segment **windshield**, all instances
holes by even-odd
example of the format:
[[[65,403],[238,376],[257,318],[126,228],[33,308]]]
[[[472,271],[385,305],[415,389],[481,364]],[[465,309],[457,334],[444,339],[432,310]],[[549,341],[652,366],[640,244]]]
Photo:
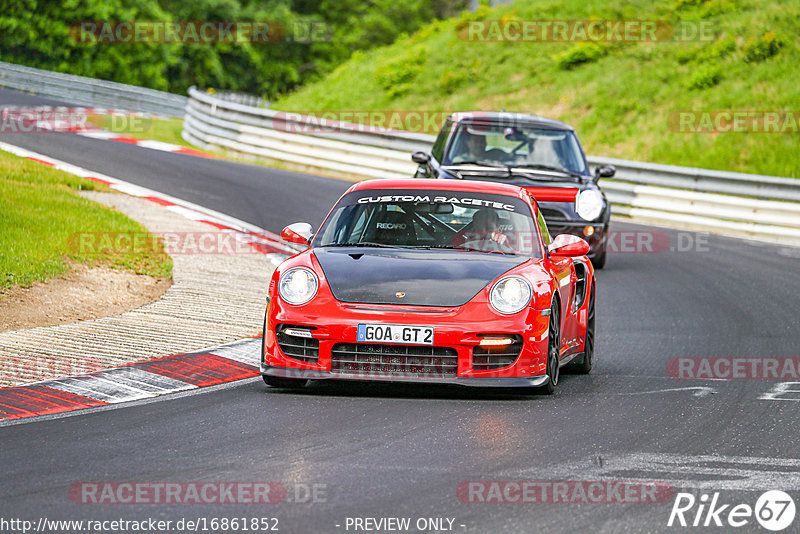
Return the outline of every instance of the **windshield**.
[[[462,123],[458,127],[443,159],[443,164],[447,165],[471,162],[486,165],[515,166],[543,166],[583,174],[587,173],[586,164],[575,133],[571,131],[531,127],[523,125]]]
[[[519,198],[481,193],[415,189],[411,190],[372,190],[352,192],[341,199],[318,232],[313,244],[317,247],[335,246],[448,249],[493,253],[513,254],[540,257],[539,243],[530,208]]]

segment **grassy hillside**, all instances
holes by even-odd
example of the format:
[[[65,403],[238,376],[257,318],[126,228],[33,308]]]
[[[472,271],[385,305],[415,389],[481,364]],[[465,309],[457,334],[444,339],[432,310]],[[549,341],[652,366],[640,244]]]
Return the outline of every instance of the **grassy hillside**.
[[[539,114],[568,122],[578,129],[588,154],[755,173],[800,177],[800,124],[781,116],[778,123],[783,133],[687,133],[679,131],[678,113],[689,111],[793,111],[789,118],[800,119],[800,0],[769,2],[754,0],[586,0],[529,0],[436,22],[391,45],[355,55],[326,78],[278,101],[274,107],[285,110],[399,110],[442,111],[502,109]],[[695,28],[702,22],[709,29],[708,39],[586,43],[573,40],[562,42],[484,42],[467,39],[471,21],[524,20],[573,20],[580,19],[667,21],[672,28]],[[702,115],[692,116],[697,125]]]

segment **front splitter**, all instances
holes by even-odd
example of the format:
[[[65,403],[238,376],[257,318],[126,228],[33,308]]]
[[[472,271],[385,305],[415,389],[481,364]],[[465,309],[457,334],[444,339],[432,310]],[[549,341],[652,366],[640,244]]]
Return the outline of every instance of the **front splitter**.
[[[430,377],[391,375],[381,375],[354,373],[344,373],[276,367],[261,363],[260,368],[261,375],[281,378],[303,380],[341,380],[364,381],[380,381],[385,382],[446,384],[473,387],[485,387],[489,388],[506,387],[512,388],[529,387],[536,387],[544,385],[549,379],[548,374],[529,378],[521,377],[488,377],[484,378],[468,377]]]

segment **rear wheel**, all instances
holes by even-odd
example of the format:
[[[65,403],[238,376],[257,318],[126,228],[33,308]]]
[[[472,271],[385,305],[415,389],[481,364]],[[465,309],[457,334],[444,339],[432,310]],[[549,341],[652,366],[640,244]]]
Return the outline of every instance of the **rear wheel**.
[[[560,374],[560,329],[559,325],[560,321],[558,311],[558,306],[555,302],[551,310],[548,337],[547,373],[548,381],[542,386],[538,388],[538,392],[547,395],[552,395],[554,392],[558,383]]]
[[[584,353],[581,360],[571,365],[570,369],[579,374],[589,374],[592,370],[594,358],[595,332],[595,288],[593,284],[591,288],[591,294],[587,309],[587,322],[585,336],[585,344]]]

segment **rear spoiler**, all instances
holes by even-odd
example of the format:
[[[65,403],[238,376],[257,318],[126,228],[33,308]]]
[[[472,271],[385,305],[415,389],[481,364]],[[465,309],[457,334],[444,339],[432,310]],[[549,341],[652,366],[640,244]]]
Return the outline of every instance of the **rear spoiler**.
[[[546,187],[524,187],[537,202],[574,202],[579,191],[579,188]]]

